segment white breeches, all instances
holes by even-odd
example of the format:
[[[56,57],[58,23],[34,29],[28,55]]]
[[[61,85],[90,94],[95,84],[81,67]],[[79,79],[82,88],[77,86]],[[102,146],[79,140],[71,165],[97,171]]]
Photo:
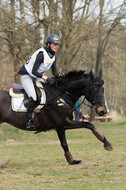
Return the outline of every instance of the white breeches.
[[[37,97],[33,82],[33,78],[31,76],[26,74],[27,75],[21,75],[21,81],[22,85],[26,92],[28,96],[28,97],[32,97],[35,102],[37,99]]]

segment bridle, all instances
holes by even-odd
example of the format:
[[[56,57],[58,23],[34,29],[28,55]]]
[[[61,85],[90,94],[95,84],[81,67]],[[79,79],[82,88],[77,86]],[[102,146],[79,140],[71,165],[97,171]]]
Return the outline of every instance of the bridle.
[[[84,97],[82,101],[79,102],[81,102],[80,105],[78,105],[75,109],[75,106],[71,103],[73,102],[69,103],[73,110],[73,111],[77,111],[76,110],[79,106],[83,104],[91,108],[92,109],[93,107],[97,108],[99,104],[104,104],[104,100],[99,100],[101,101],[96,100],[96,98],[93,92],[94,88],[94,87],[98,86],[102,86],[104,83],[104,81],[102,80],[99,82],[92,83],[91,81],[89,85],[86,89],[85,87],[85,91],[84,89],[85,93]],[[67,98],[68,96],[71,97],[77,101],[78,99],[77,97],[67,91],[64,90],[59,87],[55,84],[51,84],[54,86],[59,90],[61,91],[61,94],[57,96],[51,100],[47,103],[46,102],[46,106],[47,104],[51,104],[54,101],[60,97],[61,97],[61,96],[63,92],[66,96]],[[88,97],[88,99],[93,100],[90,103],[93,105],[86,104],[85,101],[87,99],[86,97]],[[61,101],[63,104],[65,103]]]
[[[100,81],[102,82],[94,83],[90,83],[90,86],[86,88],[89,88],[87,89],[89,90],[85,89],[85,93],[87,90],[88,95],[85,94],[83,100],[79,102],[82,102],[75,108],[74,106],[74,110],[76,110],[79,106],[83,104],[91,108],[92,110],[93,106],[95,108],[97,108],[99,104],[104,104],[104,100],[103,99],[101,100],[96,100],[95,96],[94,95],[93,90],[95,86],[102,86],[104,83],[104,81]],[[89,103],[93,104],[91,105],[85,103],[86,97],[92,97],[90,99],[93,101]],[[69,93],[69,95],[73,97],[77,100],[78,100],[78,98]]]
[[[89,88],[88,95],[89,99],[93,100],[91,102],[91,103],[93,106],[97,106],[99,104],[103,104],[104,102],[103,98],[102,100],[97,100],[94,93],[93,92],[95,87],[99,87],[103,85],[104,83],[104,81],[100,81],[102,82],[92,83],[91,83]],[[91,98],[90,99],[90,97],[91,97]]]

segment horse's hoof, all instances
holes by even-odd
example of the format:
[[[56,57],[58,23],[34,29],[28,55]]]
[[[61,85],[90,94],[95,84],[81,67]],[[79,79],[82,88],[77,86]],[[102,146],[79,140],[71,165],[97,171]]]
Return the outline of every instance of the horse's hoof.
[[[113,149],[112,145],[108,145],[110,146],[104,146],[105,149],[109,151],[112,151]]]
[[[73,165],[84,164],[84,162],[80,160],[73,160],[71,164],[69,165]]]

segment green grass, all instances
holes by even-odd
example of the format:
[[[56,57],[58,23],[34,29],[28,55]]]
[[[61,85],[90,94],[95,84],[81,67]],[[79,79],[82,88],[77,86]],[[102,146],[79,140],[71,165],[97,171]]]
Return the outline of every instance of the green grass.
[[[112,143],[114,150],[111,152],[104,150],[103,145],[100,141],[98,141],[91,131],[84,129],[75,130],[67,131],[66,134],[69,147],[74,159],[81,159],[86,163],[83,165],[77,165],[71,166],[66,162],[63,151],[60,145],[57,135],[55,131],[47,132],[34,135],[34,132],[30,132],[22,131],[6,124],[3,124],[0,129],[0,160],[4,160],[10,157],[10,163],[4,168],[0,168],[0,190],[69,190],[126,190],[126,179],[125,175],[126,171],[126,122],[111,122],[105,123],[104,122],[95,124],[96,128],[103,134],[105,135],[108,140]]]

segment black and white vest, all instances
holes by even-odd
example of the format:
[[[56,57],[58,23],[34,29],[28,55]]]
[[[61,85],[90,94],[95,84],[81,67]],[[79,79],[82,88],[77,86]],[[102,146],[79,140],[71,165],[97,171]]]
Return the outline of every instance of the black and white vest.
[[[29,59],[25,65],[25,67],[30,76],[35,77],[33,78],[37,78],[36,76],[32,74],[32,70],[37,56],[39,52],[43,52],[44,58],[43,64],[42,62],[39,68],[38,67],[38,72],[44,74],[47,70],[51,69],[50,68],[54,62],[56,58],[55,55],[51,58],[50,58],[48,54],[44,48],[41,48],[39,49],[33,53],[33,54],[30,59]]]

